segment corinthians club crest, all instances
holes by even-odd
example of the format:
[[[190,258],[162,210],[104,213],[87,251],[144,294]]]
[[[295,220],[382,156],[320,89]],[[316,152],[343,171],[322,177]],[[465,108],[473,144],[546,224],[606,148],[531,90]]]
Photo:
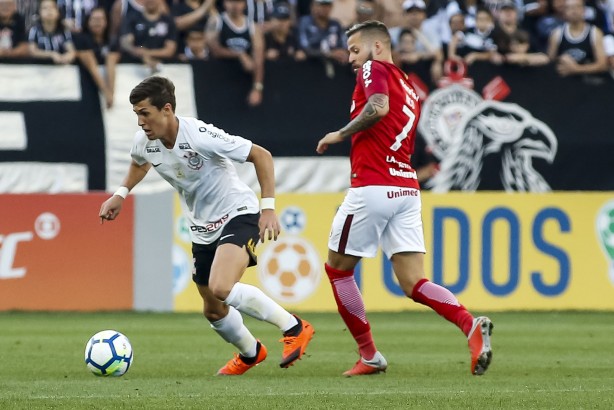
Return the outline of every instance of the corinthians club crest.
[[[527,110],[516,104],[496,101],[487,98],[505,97],[509,89],[497,94],[497,86],[507,87],[501,78],[496,78],[484,90],[487,99],[483,99],[477,92],[461,85],[460,81],[434,91],[425,102],[418,128],[435,155],[440,159],[440,172],[425,185],[436,192],[446,192],[452,190],[474,191],[481,187],[491,189],[503,189],[507,191],[538,192],[551,191],[549,184],[535,168],[534,160],[551,164],[555,159],[558,143],[555,135],[548,125],[532,116]]]

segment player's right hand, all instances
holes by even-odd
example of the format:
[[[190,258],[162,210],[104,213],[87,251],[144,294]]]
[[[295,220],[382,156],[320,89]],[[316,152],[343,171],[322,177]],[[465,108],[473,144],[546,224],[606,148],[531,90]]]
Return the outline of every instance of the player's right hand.
[[[325,137],[321,139],[318,143],[316,150],[317,153],[321,154],[325,152],[330,144],[338,143],[343,141],[343,138],[338,130],[334,132],[331,132],[325,135]]]
[[[113,196],[106,200],[102,205],[99,214],[101,220],[101,224],[103,224],[105,219],[111,221],[115,219],[119,214],[123,203],[123,198],[117,195],[113,195]]]

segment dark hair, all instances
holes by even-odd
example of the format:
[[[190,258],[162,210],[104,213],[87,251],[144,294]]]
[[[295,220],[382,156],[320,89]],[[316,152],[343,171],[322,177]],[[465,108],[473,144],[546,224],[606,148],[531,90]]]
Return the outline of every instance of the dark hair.
[[[412,30],[410,29],[402,29],[398,37],[399,39],[403,37],[404,35],[408,34],[413,38],[415,38],[415,36]]]
[[[385,24],[379,21],[375,20],[369,20],[362,23],[355,24],[351,28],[346,31],[346,35],[348,38],[357,33],[362,32],[369,36],[374,35],[384,39],[387,44],[391,45],[391,38],[388,29]]]
[[[489,17],[494,20],[494,17],[491,11],[487,8],[483,6],[478,6],[476,9],[475,15],[477,16],[478,13],[484,13],[488,14]]]
[[[103,38],[104,42],[108,44],[110,41],[110,18],[108,13],[105,8],[101,6],[97,6],[90,10],[90,11],[85,17],[84,21],[82,25],[82,29],[84,33],[93,34],[90,30],[89,25],[91,18],[92,14],[97,11],[101,11],[104,15],[106,20],[106,26],[103,33]]]
[[[42,4],[44,0],[40,0],[38,2],[37,9],[37,13],[40,17],[40,9]],[[57,1],[58,0],[49,0],[51,1],[57,6],[59,7]]]
[[[151,104],[160,110],[168,103],[170,103],[174,112],[176,108],[175,87],[173,83],[169,79],[158,76],[153,76],[147,78],[140,83],[131,91],[129,99],[130,103],[134,105],[149,98]]]

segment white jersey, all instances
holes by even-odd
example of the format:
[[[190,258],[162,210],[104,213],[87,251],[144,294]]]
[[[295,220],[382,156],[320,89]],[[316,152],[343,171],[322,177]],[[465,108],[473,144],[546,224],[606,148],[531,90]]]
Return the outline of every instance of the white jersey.
[[[201,244],[209,244],[217,240],[225,223],[237,215],[259,213],[258,201],[254,192],[239,179],[233,161],[245,163],[252,146],[252,142],[239,136],[231,135],[216,127],[194,118],[186,117],[177,117],[179,122],[179,131],[173,149],[167,149],[160,140],[150,141],[142,130],[136,132],[134,145],[131,151],[132,158],[138,164],[151,163],[157,172],[178,191],[184,215],[188,219],[192,241]]]

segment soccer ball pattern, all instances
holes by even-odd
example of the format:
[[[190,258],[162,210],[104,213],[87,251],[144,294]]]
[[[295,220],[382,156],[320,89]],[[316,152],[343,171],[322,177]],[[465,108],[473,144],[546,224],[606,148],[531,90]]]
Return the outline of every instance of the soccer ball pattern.
[[[259,278],[264,287],[273,298],[283,302],[298,302],[304,300],[314,292],[320,281],[320,262],[318,254],[307,241],[297,237],[287,237],[279,239],[278,243],[268,247],[259,258]]]
[[[104,330],[97,333],[89,339],[86,345],[85,352],[85,362],[89,370],[96,376],[114,376],[116,377],[124,375],[130,367],[133,359],[133,354],[132,347],[127,337],[121,333],[114,330]]]

